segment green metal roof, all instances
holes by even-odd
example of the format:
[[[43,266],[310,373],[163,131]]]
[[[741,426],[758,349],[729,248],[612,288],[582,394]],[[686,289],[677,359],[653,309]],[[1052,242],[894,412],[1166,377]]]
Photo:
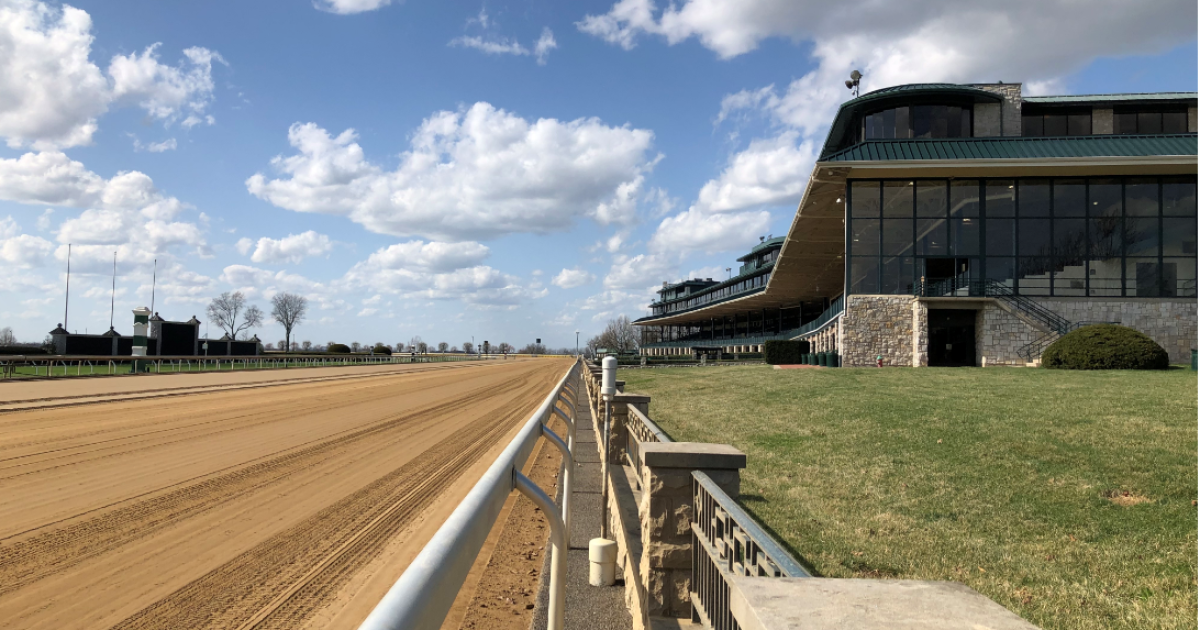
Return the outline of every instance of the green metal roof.
[[[762,251],[776,247],[781,247],[784,241],[786,240],[785,237],[775,237],[761,242],[753,247],[748,254],[742,256],[736,259],[738,262],[743,261],[753,257]]]
[[[839,162],[919,160],[1022,159],[1106,157],[1180,156],[1197,154],[1197,134],[1075,136],[1071,137],[1006,137],[939,139],[873,140],[855,145],[821,158],[820,162]]]
[[[1028,96],[1023,98],[1023,102],[1034,104],[1107,103],[1151,102],[1197,100],[1198,92],[1161,92],[1159,93],[1131,93],[1041,96]]]

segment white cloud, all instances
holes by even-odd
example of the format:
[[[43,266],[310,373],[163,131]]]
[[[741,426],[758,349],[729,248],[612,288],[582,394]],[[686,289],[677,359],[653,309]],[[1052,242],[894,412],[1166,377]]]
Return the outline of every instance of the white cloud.
[[[551,50],[559,48],[550,28],[545,26],[534,46],[534,55],[539,65],[545,65],[548,57]]]
[[[343,15],[354,14],[376,10],[392,4],[392,0],[314,0],[314,6],[320,10]]]
[[[571,269],[564,269],[552,279],[551,283],[563,289],[570,289],[585,285],[595,281],[595,276],[585,270],[577,268]]]
[[[440,240],[495,238],[511,233],[544,233],[566,229],[578,218],[586,216],[603,223],[626,220],[625,199],[657,160],[647,159],[654,135],[648,130],[608,126],[593,118],[565,122],[554,119],[527,120],[482,102],[462,111],[435,113],[418,128],[396,171],[389,172],[365,159],[352,129],[334,137],[314,124],[294,124],[289,131],[289,141],[300,153],[289,157],[276,157],[271,163],[287,177],[275,180],[258,173],[246,181],[249,192],[281,208],[345,216],[375,232],[400,236],[417,235]]]
[[[290,262],[298,265],[305,257],[325,255],[332,251],[333,245],[328,236],[310,230],[303,233],[289,235],[281,239],[274,239],[263,237],[259,239],[251,257],[252,261],[258,263],[275,263]],[[238,247],[242,246],[240,240]]]
[[[184,61],[177,67],[158,62],[156,43],[140,54],[114,56],[106,74],[91,60],[92,22],[86,11],[65,5],[58,9],[37,0],[9,0],[0,7],[0,73],[0,134],[11,148],[30,146],[38,150],[89,144],[98,128],[97,119],[113,106],[138,105],[153,117],[170,123],[182,115],[202,115],[213,98],[212,61],[221,59],[217,53],[197,46],[184,51]]]
[[[747,149],[734,155],[719,177],[706,183],[699,192],[695,209],[706,212],[726,212],[756,207],[786,205],[797,206],[807,183],[807,177],[816,158],[816,151],[811,140],[797,144],[798,132],[788,131],[775,138],[752,141]]]
[[[455,47],[471,48],[489,54],[504,54],[520,56],[530,55],[530,51],[515,40],[509,39],[486,39],[481,36],[461,36],[451,40],[448,45]]]
[[[652,252],[680,254],[698,250],[708,253],[743,249],[758,236],[766,233],[770,225],[770,214],[765,211],[753,211],[709,213],[693,207],[686,211],[663,220],[652,237],[649,246]]]
[[[0,260],[18,267],[25,268],[41,266],[53,248],[52,243],[45,239],[27,234],[21,234],[8,238],[0,239]]]
[[[478,265],[490,254],[489,248],[477,242],[467,241],[458,243],[410,241],[382,248],[371,254],[367,260],[358,264],[355,268],[372,268],[378,270],[401,270],[423,272],[443,273]]]
[[[635,289],[642,290],[666,280],[675,275],[678,266],[676,257],[665,254],[640,254],[632,257],[622,256],[617,256],[604,280],[605,289],[615,289],[624,290]]]
[[[147,151],[153,153],[160,153],[177,149],[177,142],[175,138],[170,138],[161,142],[144,145],[140,140],[134,137],[134,147],[135,151]]]
[[[249,254],[249,253],[256,243],[252,239],[244,237],[236,241],[235,247],[240,254],[245,255]]]

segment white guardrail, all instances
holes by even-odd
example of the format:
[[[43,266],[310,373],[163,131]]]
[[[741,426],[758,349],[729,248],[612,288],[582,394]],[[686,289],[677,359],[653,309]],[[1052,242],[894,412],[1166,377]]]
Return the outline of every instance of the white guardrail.
[[[569,541],[571,476],[579,387],[571,381],[579,374],[581,363],[576,361],[496,460],[360,626],[358,630],[437,630],[442,624],[511,492],[516,489],[529,497],[550,520],[551,562],[548,617],[548,630],[562,630],[564,617],[567,552]],[[561,508],[521,471],[539,439],[544,436],[563,452],[563,466],[560,474],[562,503]],[[569,426],[566,442],[547,426],[555,413]],[[558,406],[561,401],[568,408],[569,413]]]

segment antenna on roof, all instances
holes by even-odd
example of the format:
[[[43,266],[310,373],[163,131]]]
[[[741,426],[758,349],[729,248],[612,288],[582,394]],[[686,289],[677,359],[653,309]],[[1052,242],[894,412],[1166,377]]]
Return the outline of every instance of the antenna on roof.
[[[850,79],[846,80],[845,83],[846,87],[851,90],[855,98],[859,96],[859,89],[860,81],[863,75],[859,70],[853,70],[850,75]]]

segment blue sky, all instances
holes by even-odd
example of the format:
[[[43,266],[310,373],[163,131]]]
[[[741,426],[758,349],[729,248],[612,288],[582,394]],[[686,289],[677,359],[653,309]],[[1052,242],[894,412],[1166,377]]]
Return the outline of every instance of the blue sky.
[[[155,307],[168,319],[188,319],[222,291],[240,290],[262,308],[280,290],[309,296],[309,319],[297,329],[298,340],[395,343],[416,337],[458,345],[469,339],[572,346],[577,328],[585,341],[615,315],[641,316],[657,284],[689,275],[717,276],[762,235],[786,231],[834,109],[848,95],[841,83],[850,69],[862,69],[866,91],[908,81],[1023,82],[1030,94],[1197,90],[1196,3],[1102,2],[1084,16],[1071,2],[914,2],[908,3],[687,0],[669,7],[643,0],[568,3],[341,0],[278,2],[0,2],[0,77],[0,188],[0,327],[11,326],[21,340],[40,340],[62,317],[66,243],[72,243],[71,330],[107,330],[112,254],[117,251],[116,328],[128,333],[131,308],[149,303],[153,260],[159,260]],[[255,332],[266,342],[282,338],[282,328],[269,322]]]

